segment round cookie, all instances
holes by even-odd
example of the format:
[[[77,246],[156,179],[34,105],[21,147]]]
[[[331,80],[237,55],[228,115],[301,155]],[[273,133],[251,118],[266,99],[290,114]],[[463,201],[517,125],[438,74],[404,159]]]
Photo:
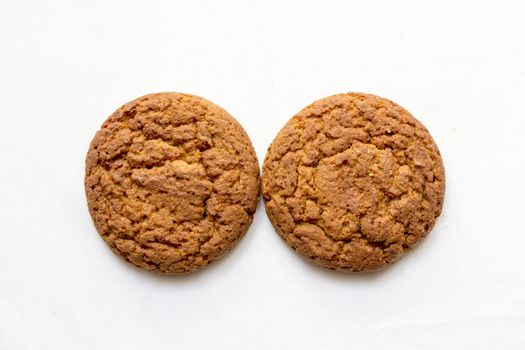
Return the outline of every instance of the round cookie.
[[[259,172],[257,159],[249,138],[238,122],[223,109],[200,97],[177,93],[157,93],[141,97],[122,106],[106,120],[92,141],[86,159],[85,187],[89,209],[98,232],[115,253],[139,267],[171,274],[179,274],[197,270],[222,256],[234,246],[246,232],[252,221],[259,195]]]
[[[445,186],[444,169],[438,149],[427,129],[407,111],[393,102],[374,95],[359,93],[348,93],[327,97],[314,102],[295,115],[281,130],[270,146],[263,165],[262,190],[268,216],[277,232],[299,254],[321,266],[334,270],[359,272],[378,270],[397,260],[430,231],[442,208]]]

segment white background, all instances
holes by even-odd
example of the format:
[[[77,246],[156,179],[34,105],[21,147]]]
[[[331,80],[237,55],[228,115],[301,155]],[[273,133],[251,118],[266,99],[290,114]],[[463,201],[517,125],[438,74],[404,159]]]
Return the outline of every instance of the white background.
[[[525,1],[231,1],[0,1],[0,349],[515,349],[525,349],[525,28]],[[293,114],[316,99],[339,92],[364,91],[390,98],[408,109],[429,128],[442,152],[446,168],[447,188],[444,210],[431,235],[406,257],[383,272],[357,275],[325,271],[300,259],[275,234],[260,204],[250,231],[233,252],[203,271],[182,277],[164,276],[134,268],[113,255],[96,233],[86,207],[83,186],[84,158],[91,138],[107,116],[124,103],[143,94],[161,91],[178,91],[200,95],[222,106],[240,121],[253,141],[260,163],[275,134]]]

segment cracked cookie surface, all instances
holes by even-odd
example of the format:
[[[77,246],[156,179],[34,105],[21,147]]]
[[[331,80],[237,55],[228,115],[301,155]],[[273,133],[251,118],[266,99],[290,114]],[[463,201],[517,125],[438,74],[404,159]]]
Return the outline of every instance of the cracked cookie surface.
[[[431,230],[442,209],[445,186],[444,169],[438,148],[426,128],[408,112],[393,102],[374,95],[358,93],[333,95],[316,101],[302,110],[283,127],[269,148],[263,165],[262,190],[267,213],[275,229],[286,242],[303,257],[329,269],[360,272],[378,270],[397,260]]]
[[[89,210],[97,230],[114,252],[133,264],[142,268],[173,274],[179,274],[194,271],[217,259],[230,250],[246,232],[252,221],[259,195],[259,172],[257,159],[250,140],[239,123],[223,109],[200,97],[177,93],[158,93],[141,97],[122,106],[106,120],[92,141],[86,159],[85,187]]]

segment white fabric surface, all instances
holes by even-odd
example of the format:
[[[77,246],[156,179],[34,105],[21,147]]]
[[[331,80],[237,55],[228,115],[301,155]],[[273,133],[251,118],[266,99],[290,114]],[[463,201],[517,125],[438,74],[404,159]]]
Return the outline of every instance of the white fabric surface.
[[[170,1],[5,1],[0,1],[0,96],[1,102],[0,153],[0,349],[440,349],[525,349],[525,155],[525,2],[521,1]],[[184,277],[165,277],[131,267],[112,254],[96,233],[87,210],[83,190],[84,157],[92,136],[106,117],[125,102],[143,94],[160,91],[180,91],[200,95],[224,107],[241,122],[252,139],[261,163],[274,136],[290,117],[313,100],[339,92],[364,91],[390,98],[408,109],[428,127],[441,150],[446,167],[447,189],[444,210],[431,235],[417,249],[382,273],[347,275],[322,270],[301,260],[275,234],[260,204],[251,230],[231,254],[201,272]]]

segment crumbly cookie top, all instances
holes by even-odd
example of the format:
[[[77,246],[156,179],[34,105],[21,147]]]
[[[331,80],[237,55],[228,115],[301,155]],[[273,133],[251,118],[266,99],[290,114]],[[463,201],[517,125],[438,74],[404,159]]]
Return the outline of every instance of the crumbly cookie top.
[[[338,270],[355,271],[377,270],[396,260],[430,231],[442,207],[445,184],[443,163],[436,145],[426,128],[405,110],[391,101],[372,95],[357,93],[335,95],[319,100],[308,106],[291,119],[278,134],[270,147],[264,162],[262,186],[267,212],[278,233],[300,254],[324,267]]]
[[[144,96],[126,104],[109,117],[93,139],[86,160],[85,186],[89,208],[98,232],[115,252],[137,266],[167,273],[184,273],[199,269],[231,249],[249,227],[257,204],[258,194],[258,163],[250,140],[240,125],[223,109],[200,97],[176,93],[158,93]]]

